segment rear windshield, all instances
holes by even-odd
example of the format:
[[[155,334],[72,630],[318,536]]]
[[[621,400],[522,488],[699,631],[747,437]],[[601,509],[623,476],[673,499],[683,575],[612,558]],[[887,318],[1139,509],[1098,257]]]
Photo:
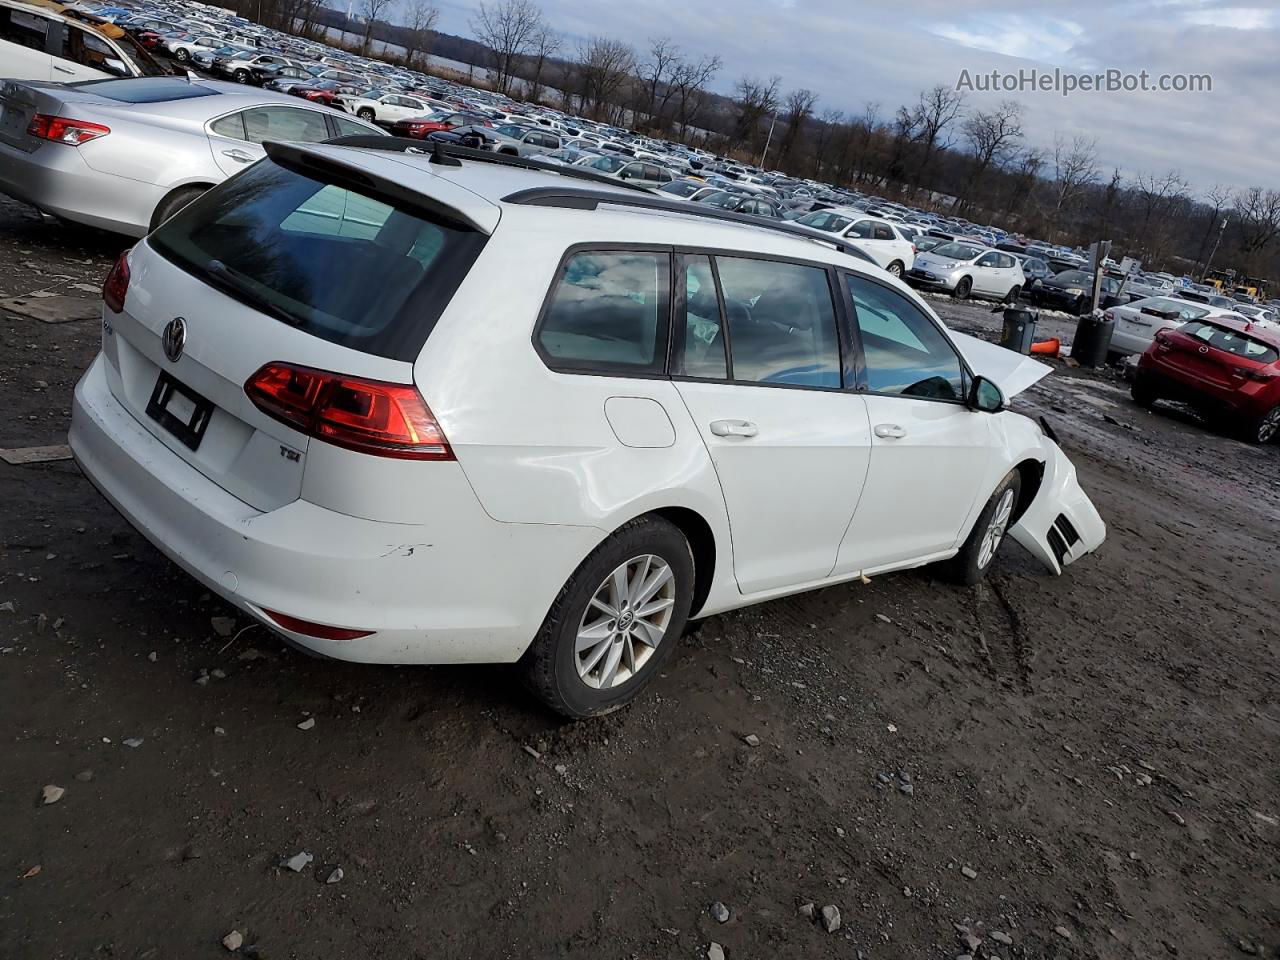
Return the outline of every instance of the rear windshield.
[[[152,234],[148,242],[157,252],[191,274],[265,314],[333,343],[396,360],[414,361],[441,313],[484,245],[484,235],[434,219],[429,213],[301,174],[265,159],[203,196]]]
[[[1191,321],[1181,327],[1180,332],[1201,341],[1218,350],[1263,364],[1276,363],[1280,356],[1276,349],[1267,344],[1249,337],[1243,333],[1202,321]]]

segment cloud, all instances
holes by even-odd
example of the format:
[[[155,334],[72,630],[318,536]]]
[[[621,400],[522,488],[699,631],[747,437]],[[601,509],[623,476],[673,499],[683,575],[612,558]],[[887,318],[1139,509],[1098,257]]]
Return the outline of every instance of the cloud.
[[[648,38],[667,35],[692,55],[719,54],[726,65],[713,86],[728,93],[739,76],[780,74],[785,89],[808,87],[821,95],[820,107],[859,113],[867,102],[880,102],[884,116],[936,83],[954,85],[965,68],[973,74],[1031,67],[1094,71],[1113,67],[1132,72],[1211,74],[1212,93],[1079,94],[1066,99],[1048,92],[1015,95],[1025,106],[1029,141],[1050,148],[1056,134],[1097,136],[1101,165],[1120,168],[1125,175],[1178,168],[1201,191],[1215,184],[1279,186],[1273,146],[1280,141],[1280,116],[1271,110],[1280,62],[1280,12],[1236,0],[1074,0],[1049,7],[1020,0],[894,0],[701,0],[651,0],[643,4],[612,4],[591,0],[538,0],[550,24],[571,39],[600,34],[627,39],[642,53]],[[465,35],[478,0],[443,0],[441,29]],[[971,94],[969,108],[982,107],[1009,94]]]

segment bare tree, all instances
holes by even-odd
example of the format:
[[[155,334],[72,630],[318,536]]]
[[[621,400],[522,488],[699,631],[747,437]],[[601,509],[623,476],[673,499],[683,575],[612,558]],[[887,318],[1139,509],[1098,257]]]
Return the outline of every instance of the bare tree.
[[[719,55],[710,55],[695,62],[686,60],[680,63],[672,75],[670,89],[676,100],[675,115],[681,137],[686,137],[690,127],[696,120],[706,98],[706,87],[723,66]]]
[[[923,186],[924,177],[938,149],[950,146],[946,136],[948,128],[958,117],[963,104],[963,95],[952,87],[940,84],[919,94],[918,102],[909,114],[910,123],[913,139],[921,145],[921,154],[915,177],[917,187]]]
[[[644,95],[644,111],[652,124],[658,111],[660,90],[666,92],[670,86],[673,76],[683,64],[684,56],[679,48],[670,37],[650,38],[647,58],[640,67],[640,78],[643,83]],[[665,99],[661,102],[665,105]]]
[[[1098,179],[1097,156],[1097,140],[1078,133],[1072,140],[1069,146],[1061,136],[1056,137],[1053,157],[1054,163],[1055,197],[1054,212],[1056,217],[1072,206],[1086,187],[1094,183]]]
[[[1020,153],[1014,162],[1015,168],[1005,209],[1005,218],[1011,218],[1020,213],[1026,201],[1031,195],[1047,163],[1046,154],[1039,148],[1030,148]]]
[[[382,13],[394,0],[361,0],[360,9],[366,21],[362,44],[363,54],[368,55],[371,41],[373,28],[375,23]]]
[[[780,157],[786,160],[794,147],[804,127],[812,117],[813,110],[819,95],[803,87],[788,94],[783,105],[786,122],[781,149]]]
[[[1221,219],[1223,210],[1232,202],[1232,190],[1219,184],[1217,184],[1205,194],[1205,205],[1209,210],[1195,259],[1197,264],[1203,263],[1210,239],[1214,230],[1221,229]]]
[[[767,81],[745,76],[739,80],[735,88],[738,114],[730,140],[733,145],[750,149],[757,137],[762,120],[777,113],[779,106],[778,100],[781,77],[774,74]]]
[[[1239,192],[1235,198],[1235,211],[1239,220],[1241,251],[1247,266],[1251,271],[1256,268],[1259,255],[1280,236],[1280,192],[1255,186]]]
[[[542,79],[547,61],[555,56],[560,50],[563,44],[563,38],[544,23],[534,34],[530,56],[533,62],[533,70],[528,97],[530,101],[538,101],[542,92]]]
[[[621,41],[595,35],[582,43],[578,55],[579,95],[583,112],[596,119],[605,118],[615,121],[620,119],[621,108],[616,95],[632,76],[636,67],[636,57],[633,49]]]
[[[471,25],[472,31],[478,41],[490,49],[495,60],[495,87],[499,93],[509,93],[514,78],[513,71],[520,58],[528,52],[542,23],[542,10],[531,0],[496,0],[492,3],[481,1]],[[376,0],[363,0],[367,3]]]
[[[1137,233],[1137,246],[1146,259],[1156,259],[1163,251],[1164,241],[1168,240],[1167,219],[1173,208],[1179,205],[1184,198],[1189,184],[1178,171],[1171,170],[1162,175],[1139,173],[1135,182],[1136,192],[1141,218]]]
[[[824,110],[816,125],[816,133],[814,139],[813,173],[816,178],[822,176],[827,156],[833,140],[843,123],[844,115],[842,111],[828,108]]]
[[[1004,100],[992,111],[980,111],[967,118],[962,125],[962,135],[972,151],[975,163],[973,171],[965,186],[963,207],[971,206],[987,173],[992,166],[1000,167],[1016,148],[1023,135],[1021,106],[1016,101]]]
[[[409,0],[407,12],[406,25],[409,29],[409,35],[406,45],[406,65],[412,67],[415,54],[420,51],[429,54],[431,45],[431,38],[439,19],[440,13],[433,0]]]

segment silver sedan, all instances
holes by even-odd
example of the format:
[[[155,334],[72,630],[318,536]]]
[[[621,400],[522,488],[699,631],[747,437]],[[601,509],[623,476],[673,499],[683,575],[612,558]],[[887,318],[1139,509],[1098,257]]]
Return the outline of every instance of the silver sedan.
[[[0,191],[63,219],[140,238],[209,188],[264,157],[263,141],[318,142],[345,135],[386,135],[374,125],[298,99],[225,82],[157,77],[92,81],[65,85],[39,82],[0,81]]]

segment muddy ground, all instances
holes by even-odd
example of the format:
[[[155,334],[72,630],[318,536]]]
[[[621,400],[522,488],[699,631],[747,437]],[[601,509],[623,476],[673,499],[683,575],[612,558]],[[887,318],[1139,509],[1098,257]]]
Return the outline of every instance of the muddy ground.
[[[714,940],[730,958],[954,958],[974,948],[984,958],[1280,957],[1280,733],[1275,632],[1279,448],[1256,449],[1208,431],[1183,410],[1139,411],[1118,376],[1057,367],[1019,406],[1050,418],[1111,528],[1105,548],[1054,580],[1010,542],[984,587],[955,589],[923,570],[810,594],[711,619],[634,707],[601,720],[567,726],[533,704],[504,667],[384,669],[307,660],[256,627],[223,638],[210,623],[230,610],[173,567],[111,511],[70,462],[0,467],[0,611],[0,730],[0,958],[214,958],[233,928],[259,956],[282,958],[703,958]],[[99,342],[94,320],[48,324],[0,313],[0,448],[64,443],[71,389]],[[122,241],[41,221],[29,209],[0,200],[0,298],[40,291],[91,297],[73,284],[99,284]],[[995,330],[988,309],[935,301],[962,330]],[[843,924],[832,934],[797,913],[805,903],[838,906]],[[279,865],[304,850],[315,859],[298,874]],[[46,784],[66,790],[56,804],[40,803]],[[708,910],[718,900],[730,911],[722,924]]]

